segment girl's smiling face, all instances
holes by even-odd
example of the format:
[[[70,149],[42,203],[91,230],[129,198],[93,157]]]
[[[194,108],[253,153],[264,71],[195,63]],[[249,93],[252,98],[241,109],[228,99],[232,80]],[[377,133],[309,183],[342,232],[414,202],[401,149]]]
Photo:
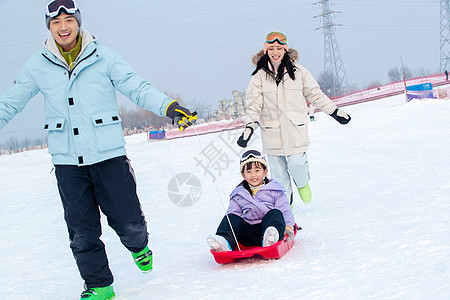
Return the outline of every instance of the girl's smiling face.
[[[286,51],[285,50],[283,47],[277,44],[273,44],[268,48],[267,53],[269,57],[272,64],[277,64],[281,63],[282,58],[283,58]]]
[[[262,184],[264,179],[267,175],[269,169],[263,170],[261,163],[251,162],[250,164],[245,166],[242,173],[241,174],[243,178],[247,181],[249,185],[254,186],[258,186]]]

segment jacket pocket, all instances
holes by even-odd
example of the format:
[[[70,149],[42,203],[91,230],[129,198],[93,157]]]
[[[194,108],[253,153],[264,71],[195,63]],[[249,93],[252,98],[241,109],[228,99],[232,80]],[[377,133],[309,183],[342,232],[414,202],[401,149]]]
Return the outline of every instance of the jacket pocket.
[[[295,81],[294,81],[290,79],[285,82],[285,90],[286,108],[288,112],[291,111],[295,111],[302,112],[306,114],[307,108],[307,104],[305,98],[304,98],[302,89],[301,84],[301,80]]]
[[[298,113],[292,113],[292,112],[288,114],[289,119],[291,122],[292,126],[290,126],[290,134],[289,134],[292,138],[289,139],[289,144],[295,147],[300,147],[305,146],[310,143],[307,124],[308,124],[308,116],[304,114]]]
[[[265,97],[274,98],[277,93],[278,90],[276,85],[275,82],[266,82],[264,83],[263,81],[262,89],[262,93]]]
[[[117,112],[105,112],[100,114],[90,115],[95,128],[95,133],[96,137],[97,147],[99,151],[104,151],[117,148],[121,148],[125,145],[125,141],[123,136],[123,132],[121,124],[122,120]]]
[[[61,117],[57,117],[53,118],[47,118],[45,121],[44,130],[48,132],[48,154],[60,154],[68,152],[68,139],[69,137],[64,125],[65,125],[65,118]]]
[[[263,122],[262,120],[261,127],[261,132],[263,147],[267,149],[280,149],[282,148],[282,144],[281,131],[280,124],[277,122]]]
[[[290,78],[289,78],[284,81],[284,88],[288,90],[295,90],[301,92],[302,90],[302,84],[300,79],[294,80],[293,80]],[[288,77],[290,75],[284,75]]]

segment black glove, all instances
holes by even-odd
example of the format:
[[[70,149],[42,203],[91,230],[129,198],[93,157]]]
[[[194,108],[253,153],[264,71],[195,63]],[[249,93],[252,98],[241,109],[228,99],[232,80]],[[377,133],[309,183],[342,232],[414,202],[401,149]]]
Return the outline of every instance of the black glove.
[[[341,124],[347,124],[351,119],[351,117],[349,115],[339,108],[337,108],[330,116],[332,117]]]
[[[167,107],[166,112],[166,116],[172,119],[172,124],[176,124],[179,128],[180,131],[182,131],[195,123],[197,119],[196,112],[191,113],[190,110],[179,105],[177,101],[174,101]]]
[[[254,132],[258,127],[259,126],[258,122],[251,122],[247,124],[245,129],[241,136],[239,138],[237,142],[237,144],[241,147],[245,148]]]

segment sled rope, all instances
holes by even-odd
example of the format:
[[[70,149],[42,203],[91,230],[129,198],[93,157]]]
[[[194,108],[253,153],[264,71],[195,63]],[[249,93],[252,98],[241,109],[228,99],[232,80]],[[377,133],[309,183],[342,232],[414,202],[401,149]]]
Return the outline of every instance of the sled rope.
[[[214,180],[214,185],[217,193],[219,197],[221,203],[226,217],[232,232],[234,240],[236,241],[237,247],[239,251],[242,251],[240,247],[236,236],[232,225],[228,215],[226,212],[227,209],[224,204],[218,188],[216,183]],[[207,167],[208,172],[212,171],[211,170],[209,162],[206,156],[205,151],[198,134],[196,128],[195,124],[193,127],[201,149],[206,161]]]

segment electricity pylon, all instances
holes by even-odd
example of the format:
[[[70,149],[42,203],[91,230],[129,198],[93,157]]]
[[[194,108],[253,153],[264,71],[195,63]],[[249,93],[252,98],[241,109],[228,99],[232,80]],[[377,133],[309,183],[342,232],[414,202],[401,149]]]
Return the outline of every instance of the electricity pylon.
[[[319,0],[316,4],[320,4],[322,8],[322,14],[318,15],[323,19],[323,25],[315,30],[323,29],[324,41],[324,70],[326,77],[332,79],[332,93],[334,96],[338,96],[342,95],[349,90],[349,86],[346,73],[344,67],[335,33],[335,27],[339,25],[332,22],[332,14],[337,13],[331,10],[330,0]]]
[[[440,3],[440,69],[443,73],[448,67],[450,67],[449,63],[450,57],[450,21],[449,17],[450,15],[450,11],[449,0],[441,0]]]

